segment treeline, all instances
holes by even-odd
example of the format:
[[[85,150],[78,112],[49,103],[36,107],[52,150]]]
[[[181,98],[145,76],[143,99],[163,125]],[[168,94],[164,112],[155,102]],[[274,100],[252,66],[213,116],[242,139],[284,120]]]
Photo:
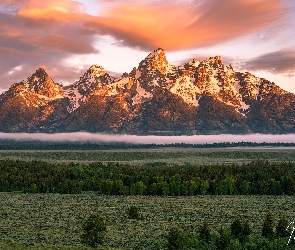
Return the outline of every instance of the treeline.
[[[131,166],[127,164],[112,163],[104,164],[98,162],[87,165],[73,164],[65,165],[36,161],[29,162],[16,160],[2,160],[0,163],[0,191],[16,191],[46,193],[80,193],[83,191],[96,191],[102,194],[111,195],[152,195],[187,196],[211,194],[212,195],[232,195],[241,194],[245,195],[249,194],[258,195],[279,195],[283,194],[290,195],[295,195],[295,163],[289,162],[281,162],[255,161],[250,163],[239,165],[231,164],[201,165],[187,164],[179,166],[170,166],[165,163],[151,163],[144,166]]]
[[[293,226],[294,222],[289,224],[289,223],[285,218],[281,218],[275,226],[273,215],[269,211],[265,217],[259,237],[254,237],[252,230],[248,221],[243,222],[237,219],[232,222],[229,228],[221,227],[218,232],[212,231],[206,221],[200,228],[198,234],[190,234],[177,227],[171,228],[167,238],[168,242],[167,246],[168,250],[175,250],[180,249],[184,250],[193,249],[205,250],[209,249],[226,250],[260,250],[262,249],[273,250],[294,249],[295,243],[293,233],[294,229]]]
[[[178,148],[218,148],[241,147],[295,147],[295,143],[270,143],[262,142],[264,143],[248,142],[220,142],[222,143],[200,144],[174,143],[170,144],[138,144],[114,142],[59,142],[27,140],[22,140],[18,141],[14,140],[8,140],[2,139],[0,142],[0,150],[105,150],[128,149],[140,149],[163,148],[169,148],[173,147]]]
[[[222,226],[218,231],[213,231],[206,221],[199,227],[198,231],[194,233],[190,233],[190,230],[180,228],[176,226],[170,228],[168,234],[165,234],[166,242],[166,249],[171,250],[191,250],[193,249],[204,250],[212,249],[221,250],[277,250],[294,249],[295,243],[293,234],[294,230],[294,222],[290,223],[282,216],[276,224],[274,222],[274,218],[271,212],[267,212],[265,219],[264,219],[260,233],[254,237],[253,231],[248,220],[242,221],[239,219],[235,219],[228,228]],[[81,244],[95,248],[99,245],[104,245],[107,232],[107,223],[104,218],[97,214],[97,215],[92,214],[85,222],[83,225],[83,233],[81,236]],[[142,219],[140,215],[137,207],[130,207],[127,213],[129,219],[138,220]],[[160,245],[155,243],[154,249],[159,249]],[[150,247],[153,247],[154,242],[150,242]],[[165,249],[162,245],[160,249]]]

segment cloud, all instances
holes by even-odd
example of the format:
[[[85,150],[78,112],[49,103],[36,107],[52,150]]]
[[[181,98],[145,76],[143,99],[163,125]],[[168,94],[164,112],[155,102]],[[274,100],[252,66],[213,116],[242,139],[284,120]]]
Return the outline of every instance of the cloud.
[[[101,35],[109,35],[116,39],[119,46],[126,46],[150,52],[159,47],[172,51],[180,49],[200,48],[218,44],[237,38],[248,35],[274,25],[281,25],[285,13],[284,4],[287,0],[209,0],[182,0],[170,1],[166,0],[146,1],[141,0],[135,1],[99,1],[99,16],[93,16],[86,14],[83,4],[70,0],[54,0],[50,1],[30,0],[0,0],[0,69],[1,73],[0,84],[1,88],[8,88],[11,84],[27,77],[39,67],[44,67],[48,72],[53,71],[55,79],[62,83],[72,81],[77,76],[77,71],[64,63],[66,58],[76,55],[98,54],[96,42]],[[20,71],[9,74],[16,66],[22,66]]]
[[[117,39],[122,45],[141,48],[149,51],[160,46],[167,50],[173,50],[202,47],[219,44],[233,39],[248,35],[261,29],[278,23],[285,14],[283,4],[286,1],[268,0],[213,0],[209,1],[203,1],[203,5],[193,5],[194,1],[188,2],[178,2],[172,4],[165,1],[154,3],[143,4],[142,2],[126,1],[113,3],[107,2],[104,6],[104,10],[103,15],[87,19],[83,24],[83,29],[88,32],[111,35]]]
[[[87,141],[92,142],[120,142],[140,144],[149,144],[153,143],[160,144],[181,143],[198,144],[208,143],[209,144],[213,143],[226,142],[255,142],[259,143],[266,142],[278,142],[291,143],[295,141],[295,134],[276,135],[262,134],[238,135],[230,135],[226,134],[220,135],[205,135],[183,136],[147,136],[125,135],[91,134],[93,133],[78,132],[74,133],[60,133],[54,134],[32,133],[33,134],[25,133],[0,133],[0,139],[27,140],[52,141],[85,142]]]
[[[33,44],[44,51],[53,52],[65,52],[82,54],[87,53],[92,53],[99,52],[91,46],[85,41],[78,40],[71,36],[72,35],[67,35],[67,36],[59,34],[56,34],[52,33],[54,34],[50,34],[40,37],[28,38],[27,37],[25,41],[31,44]]]
[[[27,77],[39,67],[44,67],[48,72],[53,71],[57,81],[67,82],[77,80],[76,70],[63,64],[64,59],[71,55],[79,54],[98,53],[98,50],[92,45],[96,35],[83,33],[80,28],[81,22],[89,17],[84,11],[84,6],[74,1],[66,0],[41,1],[36,0],[0,0],[0,67],[1,75],[0,84],[1,88],[8,88],[12,83],[20,81]],[[14,72],[16,66],[21,66],[21,70]],[[54,69],[58,68],[58,72]]]
[[[281,50],[279,51],[273,52],[262,55],[244,63],[245,64],[240,67],[250,71],[259,70],[263,70],[272,72],[277,73],[295,73],[295,50]]]

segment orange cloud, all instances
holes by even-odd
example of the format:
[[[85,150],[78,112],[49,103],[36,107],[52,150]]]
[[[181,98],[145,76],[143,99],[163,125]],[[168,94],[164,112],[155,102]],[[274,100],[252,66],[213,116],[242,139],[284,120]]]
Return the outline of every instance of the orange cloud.
[[[224,42],[247,35],[269,26],[280,20],[283,14],[283,1],[271,0],[214,0],[210,1],[204,1],[204,4],[200,6],[193,5],[194,1],[187,4],[181,3],[173,4],[166,2],[163,4],[141,4],[134,2],[107,3],[104,14],[95,18],[86,20],[83,27],[85,31],[112,35],[125,45],[130,46],[138,46],[149,50],[160,46],[168,50],[184,49],[211,45]]]
[[[83,6],[79,3],[68,0],[63,0],[43,1],[31,0],[25,2],[22,7],[17,13],[17,16],[23,18],[38,21],[57,21],[61,22],[78,21],[83,19],[84,13]]]

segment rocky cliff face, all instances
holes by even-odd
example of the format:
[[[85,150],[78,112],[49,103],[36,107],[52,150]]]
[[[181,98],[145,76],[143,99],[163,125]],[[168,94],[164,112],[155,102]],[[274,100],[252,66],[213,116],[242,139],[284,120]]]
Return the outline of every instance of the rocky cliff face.
[[[255,133],[295,133],[295,95],[283,90],[273,83],[249,73],[235,72],[231,65],[225,66],[219,56],[211,57],[203,61],[194,59],[182,66],[176,67],[168,62],[163,49],[157,49],[140,62],[130,73],[124,73],[119,79],[109,76],[101,66],[93,65],[87,71],[79,80],[69,86],[62,86],[54,82],[43,69],[39,69],[26,81],[14,84],[4,93],[0,97],[0,131],[9,132],[66,132],[81,131],[115,133],[142,134],[211,134],[230,133],[234,134]]]

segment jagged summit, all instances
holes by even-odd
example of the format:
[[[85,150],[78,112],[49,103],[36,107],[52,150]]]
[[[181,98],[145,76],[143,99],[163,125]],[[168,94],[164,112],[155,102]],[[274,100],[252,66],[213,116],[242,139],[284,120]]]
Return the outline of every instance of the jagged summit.
[[[44,68],[40,68],[36,70],[35,73],[32,74],[31,77],[28,78],[28,82],[43,82],[47,80],[49,76],[48,75]]]
[[[44,68],[40,68],[38,69],[37,69],[35,73],[32,75],[36,75],[34,76],[41,78],[43,76],[48,76],[48,75]]]
[[[48,76],[47,72],[42,68],[38,68],[35,73],[33,73],[31,77],[29,77],[27,81],[23,83],[24,85],[29,91],[45,97],[53,99],[56,98],[63,97],[63,92],[61,86],[56,83]]]
[[[162,48],[158,48],[148,55],[144,60],[140,62],[138,69],[141,71],[147,70],[152,71],[150,70],[156,69],[160,71],[163,75],[165,75],[169,73],[173,73],[174,72],[176,67],[167,61],[165,52]]]
[[[73,84],[66,86],[62,86],[54,82],[42,68],[38,69],[25,81],[13,84],[8,90],[0,96],[0,131],[11,132],[63,132],[84,131],[110,133],[149,134],[181,134],[260,133],[295,133],[295,95],[283,90],[273,83],[247,72],[243,73],[236,72],[231,65],[224,65],[220,56],[210,57],[204,60],[192,59],[182,66],[176,67],[168,62],[164,50],[158,47],[129,72],[118,78],[111,77],[102,66],[93,65]]]
[[[87,71],[87,73],[90,73],[97,77],[102,76],[106,74],[105,69],[101,66],[95,64],[91,66]]]

